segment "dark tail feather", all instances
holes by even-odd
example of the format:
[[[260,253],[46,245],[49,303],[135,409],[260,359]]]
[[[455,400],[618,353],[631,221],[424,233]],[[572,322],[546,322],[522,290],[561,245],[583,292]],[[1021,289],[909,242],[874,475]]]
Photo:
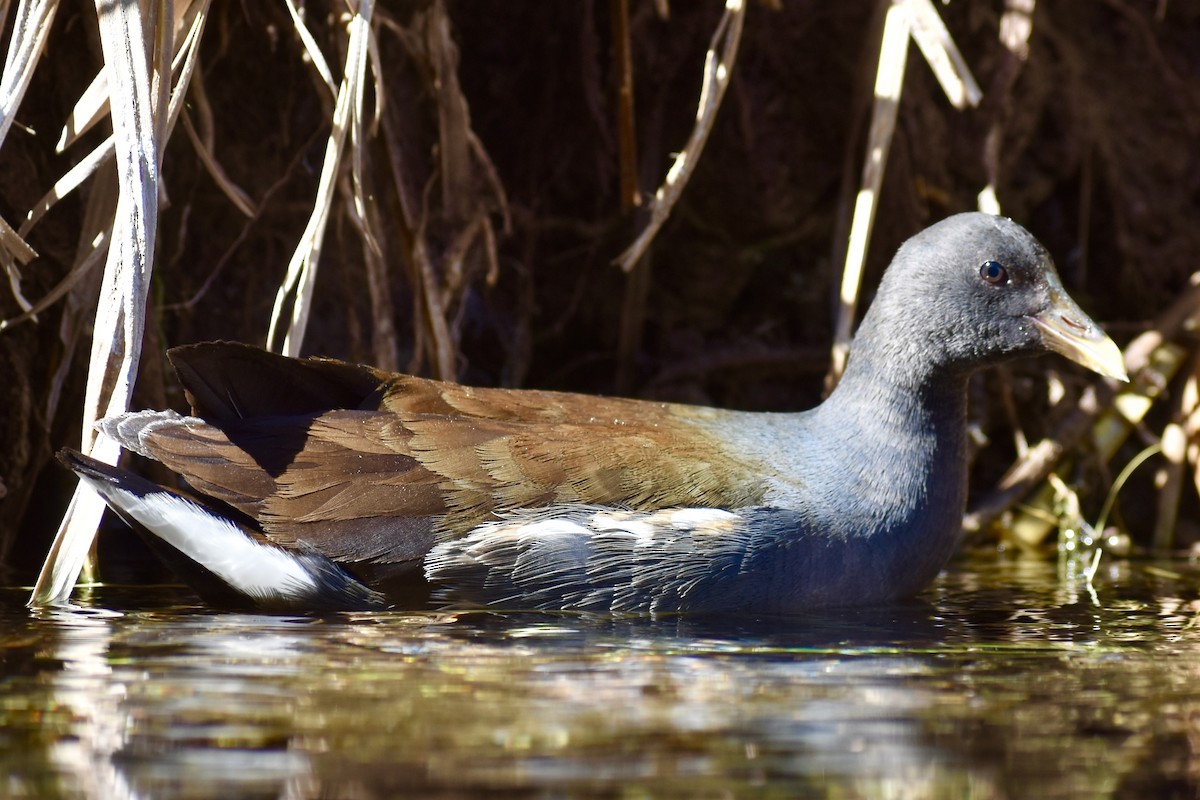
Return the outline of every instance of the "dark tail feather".
[[[387,377],[385,373],[369,367],[331,360],[289,358],[248,345],[229,342],[209,342],[171,348],[168,355],[185,389],[194,414],[212,422],[267,416],[271,417],[315,414],[330,410],[357,408],[382,387]]]
[[[133,474],[98,461],[73,450],[63,448],[58,455],[59,460],[100,493],[110,507],[141,536],[176,575],[213,606],[290,613],[320,611],[385,609],[385,598],[360,583],[330,559],[311,550],[283,548],[261,540],[237,522],[176,493]]]

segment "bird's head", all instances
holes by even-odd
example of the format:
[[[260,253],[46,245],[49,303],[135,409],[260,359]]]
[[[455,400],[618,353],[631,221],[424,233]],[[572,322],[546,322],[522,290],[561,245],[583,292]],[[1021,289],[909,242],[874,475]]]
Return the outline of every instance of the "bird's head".
[[[899,358],[919,356],[942,369],[965,372],[986,364],[1052,350],[1104,376],[1127,380],[1120,349],[1068,295],[1045,248],[1025,229],[1009,219],[980,213],[962,213],[939,222],[908,240],[898,251],[859,332],[876,341],[875,348]]]

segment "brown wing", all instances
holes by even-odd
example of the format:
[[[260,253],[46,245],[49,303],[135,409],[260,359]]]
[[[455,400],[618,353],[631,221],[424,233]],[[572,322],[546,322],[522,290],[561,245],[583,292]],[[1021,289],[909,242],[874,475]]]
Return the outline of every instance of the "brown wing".
[[[441,527],[458,534],[508,509],[574,502],[648,508],[682,505],[738,506],[762,499],[762,480],[750,466],[734,458],[695,421],[723,412],[668,404],[552,392],[481,389],[404,377],[391,383],[381,406],[395,414],[412,437],[407,450],[428,470],[442,476],[441,487],[450,512]],[[407,409],[414,403],[427,408],[431,394],[437,396],[439,414],[410,414]]]
[[[337,560],[397,562],[421,557],[437,538],[458,536],[504,510],[567,502],[614,505],[643,509],[682,505],[735,507],[759,501],[763,492],[762,480],[751,466],[730,457],[697,421],[723,412],[682,406],[552,392],[479,389],[407,376],[392,376],[332,361],[286,359],[244,346],[210,345],[171,353],[191,397],[201,398],[196,412],[209,417],[206,425],[187,421],[157,428],[140,440],[144,447],[201,491],[222,499],[258,520],[269,538],[285,544],[303,541]],[[232,379],[250,380],[254,374],[268,374],[287,392],[287,415],[269,415],[271,389],[261,387],[249,393],[223,384]],[[237,370],[217,357],[226,347],[236,354]],[[320,409],[331,397],[344,407]]]

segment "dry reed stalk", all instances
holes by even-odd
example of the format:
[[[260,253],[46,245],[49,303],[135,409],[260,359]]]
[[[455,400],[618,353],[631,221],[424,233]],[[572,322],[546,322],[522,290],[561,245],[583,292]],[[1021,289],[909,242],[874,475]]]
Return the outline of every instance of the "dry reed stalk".
[[[348,136],[358,145],[361,141],[353,130],[361,127],[363,90],[369,58],[370,25],[374,4],[373,0],[359,0],[347,25],[348,31],[347,53],[341,85],[337,88],[332,130],[327,144],[312,213],[286,269],[286,274],[275,298],[266,339],[268,349],[278,348],[284,355],[299,356],[311,311],[313,293],[325,234]],[[327,68],[322,69],[318,49],[310,52],[313,66],[328,84]],[[283,336],[282,344],[277,341],[281,332]]]
[[[693,173],[711,132],[731,77],[739,49],[746,9],[745,0],[726,0],[724,14],[713,35],[706,55],[700,96],[695,124],[687,142],[674,159],[665,179],[648,205],[649,221],[633,242],[615,261],[626,273],[633,269],[667,219]]]
[[[616,385],[618,392],[627,393],[633,389],[634,361],[641,344],[645,307],[650,285],[650,265],[645,253],[682,194],[696,167],[710,134],[730,80],[739,49],[746,8],[744,0],[727,0],[724,14],[713,35],[706,53],[701,90],[694,127],[685,146],[674,159],[665,179],[646,209],[648,221],[635,240],[615,261],[629,275],[623,296],[618,347]],[[617,42],[618,71],[621,77],[618,88],[618,129],[621,161],[620,165],[622,210],[626,212],[639,202],[633,138],[631,50],[627,10],[620,0],[614,0],[614,37]]]
[[[18,6],[14,28],[10,41],[3,72],[0,76],[0,146],[2,146],[30,82],[38,60],[44,51],[47,39],[58,5],[57,0],[21,0]],[[0,265],[6,273],[12,294],[20,307],[28,314],[32,309],[32,303],[22,294],[20,268],[36,258],[36,253],[7,221],[0,220]],[[6,16],[0,12],[0,21]]]
[[[616,97],[617,115],[619,195],[622,213],[627,213],[638,207],[641,201],[637,170],[637,148],[634,106],[634,81],[632,61],[632,48],[629,13],[629,0],[611,0],[611,6],[617,82]]]
[[[839,294],[839,305],[832,349],[830,371],[826,381],[826,390],[832,390],[844,372],[858,303],[867,248],[874,222],[878,196],[896,122],[906,65],[911,22],[906,8],[898,2],[888,7],[883,28],[874,91],[874,106],[859,191],[856,196]]]
[[[909,15],[911,35],[951,104],[959,111],[977,106],[982,98],[982,92],[931,0],[901,0]]]
[[[177,45],[171,68],[177,88],[171,95],[168,108],[166,129],[169,135],[183,107],[183,99],[195,69],[199,51],[198,47],[207,18],[207,11],[210,0],[195,0],[187,6],[185,15],[177,17],[177,23],[185,32],[182,37],[174,37]],[[43,217],[61,200],[79,188],[112,160],[115,153],[115,137],[111,134],[54,183],[49,191],[30,209],[18,232],[23,237],[27,236]],[[106,250],[111,231],[99,231],[89,241],[98,254],[97,258],[77,257],[71,269],[61,281],[22,314],[0,322],[0,333],[12,326],[30,319],[63,297]],[[90,93],[97,84],[107,87],[107,80],[95,79],[84,94]],[[76,137],[68,136],[66,127],[59,142],[73,143]],[[100,105],[106,110],[109,102],[106,98]],[[116,208],[115,195],[109,214]],[[78,102],[75,109],[83,108]]]
[[[831,391],[844,372],[861,290],[863,269],[873,229],[880,191],[897,119],[907,61],[909,38],[915,40],[951,103],[958,109],[977,105],[982,97],[979,87],[930,0],[893,0],[886,13],[881,38],[874,93],[874,104],[860,186],[855,201],[842,275],[829,374],[826,380],[826,390]]]
[[[55,147],[56,152],[63,153],[81,136],[93,127],[108,115],[108,97],[109,91],[106,71],[101,69],[73,107],[61,132]]]
[[[207,15],[208,0],[190,3],[178,17],[170,0],[150,8],[150,18],[143,18],[139,4],[114,4],[98,0],[97,9],[110,92],[109,104],[118,177],[118,191],[111,229],[111,235],[94,324],[82,427],[82,450],[107,463],[115,464],[121,450],[115,442],[95,435],[95,420],[127,410],[140,359],[150,275],[153,267],[160,185],[160,160],[193,70],[199,41]],[[59,605],[67,600],[89,552],[105,504],[94,492],[79,487],[73,496],[44,563],[29,602],[31,606]],[[177,54],[174,45],[177,25],[189,29]],[[174,65],[178,65],[178,83],[173,90]]]
[[[14,28],[10,40],[3,73],[0,77],[0,145],[2,145],[14,121],[16,112],[28,87],[38,60],[44,51],[46,42],[58,5],[57,0],[21,0],[18,6]],[[0,13],[0,26],[5,16]],[[7,3],[3,11],[7,12]]]
[[[331,96],[337,97],[338,89],[330,69],[313,35],[305,22],[304,16],[304,10],[297,5],[296,0],[285,0],[285,5],[292,19],[294,29],[314,70],[328,89]]]
[[[94,331],[83,417],[82,450],[109,464],[115,464],[121,450],[115,441],[97,437],[93,425],[98,418],[126,411],[139,361],[147,295],[157,226],[159,153],[151,70],[169,70],[166,57],[173,32],[162,20],[151,28],[157,36],[150,43],[144,39],[142,10],[138,4],[96,3],[104,54],[111,80],[111,108],[118,172],[120,176],[114,231],[121,231],[109,247]],[[78,486],[29,599],[32,606],[61,604],[67,599],[81,571],[105,506],[98,493]],[[160,103],[156,112],[165,115],[166,107]]]
[[[1036,0],[1006,0],[1005,9],[1000,22],[999,39],[1008,55],[1001,63],[993,82],[992,95],[999,98],[997,115],[984,142],[983,160],[988,179],[987,185],[977,196],[978,210],[988,213],[1001,214],[1001,208],[996,192],[1000,174],[1000,147],[1012,113],[1012,93],[1029,53],[1029,39],[1032,33],[1033,15]]]
[[[419,170],[405,158],[406,139],[422,121],[402,119],[394,108],[382,112],[382,133],[401,214],[391,229],[397,237],[412,289],[414,349],[407,370],[419,373],[427,362],[436,377],[451,380],[458,376],[458,331],[466,306],[463,301],[480,269],[489,286],[497,280],[499,269],[493,214],[499,214],[504,233],[512,230],[508,201],[494,165],[471,125],[469,107],[458,78],[459,55],[444,2],[434,2],[405,27],[382,15],[379,23],[392,33],[417,65],[431,103],[436,137],[437,166],[428,177],[418,177]]]
[[[1161,454],[1166,462],[1156,475],[1155,483],[1158,488],[1157,509],[1152,543],[1156,550],[1165,551],[1172,546],[1177,525],[1190,437],[1187,428],[1187,423],[1200,407],[1200,352],[1193,352],[1188,360],[1183,388],[1172,405],[1171,419],[1165,426],[1160,440],[1162,447]]]

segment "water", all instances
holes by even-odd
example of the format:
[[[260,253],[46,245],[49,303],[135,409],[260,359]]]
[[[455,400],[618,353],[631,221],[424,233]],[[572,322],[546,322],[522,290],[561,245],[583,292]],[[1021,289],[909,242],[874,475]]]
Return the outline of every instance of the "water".
[[[1093,588],[1059,582],[1053,564],[988,561],[954,565],[917,604],[786,619],[631,619],[557,614],[393,613],[301,618],[209,613],[172,588],[99,589],[76,610],[30,615],[23,607],[25,592],[7,589],[1,596],[0,796],[117,798],[502,797],[1157,798],[1200,797],[1200,569],[1185,562],[1116,562],[1102,567]]]

